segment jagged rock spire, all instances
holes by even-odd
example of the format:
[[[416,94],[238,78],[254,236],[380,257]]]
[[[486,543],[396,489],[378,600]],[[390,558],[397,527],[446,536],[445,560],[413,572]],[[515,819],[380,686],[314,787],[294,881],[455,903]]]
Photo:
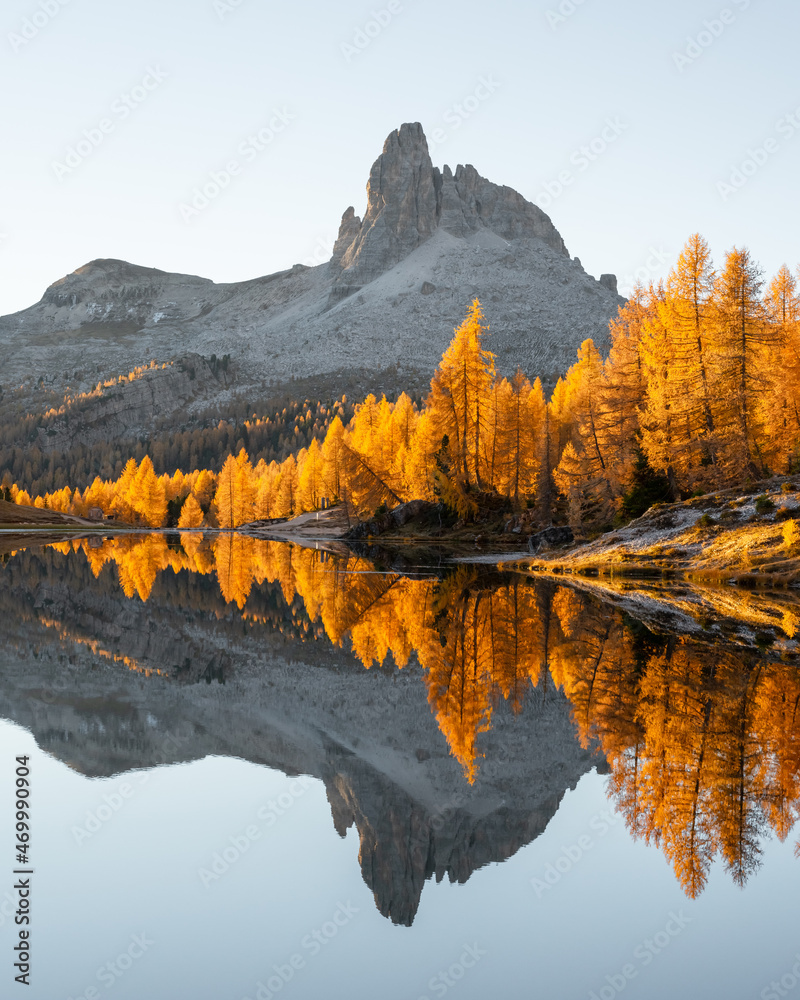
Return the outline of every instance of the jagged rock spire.
[[[344,297],[394,266],[441,228],[458,237],[465,237],[481,228],[487,228],[506,239],[539,238],[557,251],[567,254],[563,241],[547,215],[511,188],[496,185],[482,177],[472,165],[458,166],[455,173],[447,166],[440,170],[433,166],[424,132],[420,123],[406,124],[390,134],[379,157],[373,165],[367,187],[367,210],[362,222],[351,207],[345,212],[331,262],[336,272],[334,297]]]

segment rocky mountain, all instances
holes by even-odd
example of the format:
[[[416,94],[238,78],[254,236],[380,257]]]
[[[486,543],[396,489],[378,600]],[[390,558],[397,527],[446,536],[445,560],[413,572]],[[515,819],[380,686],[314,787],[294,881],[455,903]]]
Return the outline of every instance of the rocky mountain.
[[[372,167],[367,188],[368,204],[363,221],[356,217],[352,205],[344,214],[331,262],[334,278],[333,299],[345,298],[396,265],[429,239],[440,229],[458,238],[467,239],[481,230],[488,230],[506,241],[536,238],[558,253],[568,255],[562,239],[546,215],[512,189],[498,186],[482,178],[472,166],[458,166],[455,175],[447,165],[442,171],[433,166],[422,127],[418,123],[404,125],[388,137],[382,154]]]
[[[311,267],[300,265],[252,281],[224,284],[113,260],[95,260],[52,284],[36,306],[0,319],[0,346],[4,359],[2,382],[29,387],[32,407],[41,386],[54,393],[90,391],[98,381],[155,359],[161,364],[190,355],[229,355],[235,392],[261,400],[284,389],[292,380],[305,379],[305,392],[342,393],[354,384],[372,391],[423,390],[472,298],[480,297],[491,326],[489,348],[497,355],[499,370],[510,374],[517,366],[550,384],[574,360],[576,348],[588,336],[605,346],[608,322],[621,303],[613,274],[594,280],[569,253],[549,217],[517,192],[484,179],[473,166],[434,168],[421,125],[408,123],[390,135],[370,174],[363,220],[350,207],[344,214],[330,262]],[[218,399],[223,410],[230,388],[212,380],[191,394],[164,394],[163,405],[182,415]],[[147,413],[139,413],[126,422],[131,435],[146,430]],[[180,377],[176,365],[166,377]]]

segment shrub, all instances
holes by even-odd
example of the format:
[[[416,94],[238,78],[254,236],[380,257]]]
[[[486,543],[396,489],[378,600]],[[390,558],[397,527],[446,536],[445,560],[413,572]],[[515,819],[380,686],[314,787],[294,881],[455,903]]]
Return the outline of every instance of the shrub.
[[[765,493],[756,498],[755,506],[756,512],[761,515],[770,513],[775,510],[775,504]]]
[[[704,513],[699,519],[697,523],[700,527],[706,528],[711,527],[716,525],[717,523],[713,517],[708,513]]]
[[[638,447],[628,490],[623,497],[620,512],[623,518],[628,520],[639,517],[652,506],[660,502],[670,499],[670,485],[668,479],[663,475],[654,471],[650,465],[643,451]]]
[[[795,491],[795,487],[793,483],[785,482],[781,486],[781,491],[784,493],[791,493]]]
[[[783,533],[783,539],[785,548],[789,551],[796,549],[800,544],[800,523],[796,520],[789,520],[784,524]]]

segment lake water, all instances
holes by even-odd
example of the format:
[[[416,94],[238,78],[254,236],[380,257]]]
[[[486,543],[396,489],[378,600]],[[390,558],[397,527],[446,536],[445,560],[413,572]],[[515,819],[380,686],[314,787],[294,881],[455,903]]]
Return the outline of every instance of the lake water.
[[[139,535],[42,545],[6,542],[0,565],[0,759],[8,791],[0,810],[0,995],[35,999],[246,1000],[549,998],[800,998],[797,814],[800,791],[800,600],[796,596],[620,584],[607,593],[594,580],[563,582],[407,553],[322,551],[233,535]],[[14,758],[28,755],[31,787],[30,987],[16,984]]]

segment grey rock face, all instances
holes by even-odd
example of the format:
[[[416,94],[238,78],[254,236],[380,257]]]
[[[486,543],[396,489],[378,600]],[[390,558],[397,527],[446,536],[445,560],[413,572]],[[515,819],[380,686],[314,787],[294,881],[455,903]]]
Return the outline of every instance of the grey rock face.
[[[569,256],[562,239],[547,215],[511,188],[494,184],[482,177],[472,165],[458,166],[454,175],[447,165],[441,171],[433,166],[422,126],[418,123],[403,125],[387,138],[382,154],[373,165],[367,187],[368,203],[364,221],[359,223],[352,207],[345,212],[333,255],[332,266],[338,272],[332,292],[332,299],[342,299],[390,269],[433,235],[438,228],[462,239],[484,227],[506,240],[538,238],[559,252]]]
[[[442,172],[436,171],[439,194],[438,209],[442,227],[455,235],[465,236],[482,228],[486,228],[507,240],[538,238],[558,252],[569,255],[561,237],[546,214],[510,187],[497,185],[483,178],[472,165],[459,165],[454,175],[446,165]]]
[[[192,276],[176,276],[154,268],[141,267],[124,261],[112,259],[98,259],[87,264],[49,286],[42,299],[43,304],[60,309],[69,309],[81,305],[85,307],[87,320],[111,322],[146,323],[156,309],[166,288],[175,284],[176,277],[185,290],[196,296],[197,313],[201,312],[204,292],[214,288],[213,281]],[[168,310],[162,307],[157,314],[160,322],[171,317]]]
[[[618,294],[617,278],[615,274],[605,273],[599,277],[599,283],[605,287],[614,294]]]
[[[536,553],[547,550],[554,547],[570,544],[574,541],[574,535],[572,529],[566,525],[561,527],[551,527],[530,536],[528,543],[529,552]]]
[[[367,187],[368,204],[364,219],[350,245],[339,254],[334,250],[333,264],[343,271],[334,293],[340,297],[372,280],[408,255],[433,234],[437,226],[437,201],[433,168],[422,126],[418,124],[405,124],[387,138],[382,154],[373,164]]]
[[[487,181],[472,166],[434,168],[421,126],[405,125],[391,135],[370,174],[367,211],[362,221],[351,207],[345,212],[330,262],[313,267],[298,265],[260,278],[229,284],[103,259],[93,261],[50,286],[40,302],[16,314],[0,318],[1,383],[23,387],[28,396],[19,403],[35,414],[40,378],[55,396],[91,392],[97,383],[154,359],[160,364],[188,355],[230,355],[232,375],[218,384],[201,378],[200,367],[183,411],[194,412],[212,403],[224,414],[232,393],[279,400],[295,379],[306,380],[302,392],[328,396],[408,391],[423,395],[444,350],[472,300],[479,297],[492,329],[490,346],[502,374],[511,375],[518,366],[549,389],[574,361],[577,347],[590,336],[601,351],[608,347],[608,325],[622,303],[611,275],[598,282],[567,254],[563,240],[546,214],[510,188]],[[137,437],[149,428],[136,426]]]
[[[158,367],[146,370],[137,378],[101,389],[93,398],[79,401],[46,427],[40,426],[37,430],[36,445],[45,453],[67,450],[74,445],[91,446],[103,441],[118,440],[148,432],[165,420],[177,422],[193,402],[212,399],[223,387],[223,380],[199,354],[187,354],[165,368]]]
[[[335,265],[340,265],[343,256],[360,235],[362,226],[361,219],[355,215],[354,207],[350,206],[344,213],[340,226],[338,237],[333,249],[331,263]]]

